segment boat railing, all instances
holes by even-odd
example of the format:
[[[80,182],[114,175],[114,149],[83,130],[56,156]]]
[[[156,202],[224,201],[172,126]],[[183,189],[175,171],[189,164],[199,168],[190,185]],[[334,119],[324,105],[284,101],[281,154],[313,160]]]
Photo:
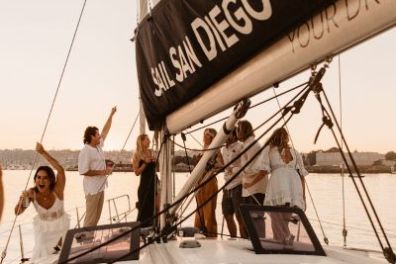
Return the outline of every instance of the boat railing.
[[[109,219],[110,224],[117,223],[119,223],[124,220],[127,221],[127,217],[137,208],[131,208],[130,196],[128,194],[125,194],[111,198],[107,200],[106,201],[108,205]],[[119,211],[118,203],[122,200],[123,200],[127,202],[127,209],[123,211]]]

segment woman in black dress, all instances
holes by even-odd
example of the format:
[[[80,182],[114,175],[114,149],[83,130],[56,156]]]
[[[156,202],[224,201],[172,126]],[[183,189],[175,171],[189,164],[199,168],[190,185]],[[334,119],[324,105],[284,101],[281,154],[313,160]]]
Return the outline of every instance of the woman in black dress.
[[[157,181],[156,170],[156,160],[153,152],[150,148],[150,140],[146,134],[142,134],[138,136],[136,146],[135,152],[132,159],[132,163],[134,171],[136,176],[140,176],[140,181],[138,189],[138,199],[137,206],[138,212],[137,221],[140,221],[143,227],[153,226],[153,220],[154,210],[156,207],[154,206]]]

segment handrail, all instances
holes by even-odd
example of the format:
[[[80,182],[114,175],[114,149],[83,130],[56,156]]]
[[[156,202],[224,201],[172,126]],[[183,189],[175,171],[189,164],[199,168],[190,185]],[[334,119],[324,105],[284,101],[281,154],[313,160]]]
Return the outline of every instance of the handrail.
[[[114,223],[113,222],[113,221],[119,223],[121,220],[120,215],[125,215],[125,219],[127,215],[127,213],[132,211],[131,208],[130,197],[128,194],[124,194],[106,200],[107,204],[108,202],[109,218],[110,224]],[[127,210],[124,212],[118,212],[118,209],[116,201],[122,199],[122,198],[126,198],[128,203],[128,210]],[[116,214],[114,217],[112,216],[111,203],[113,203],[114,209]],[[117,217],[118,221],[115,220],[115,217]]]

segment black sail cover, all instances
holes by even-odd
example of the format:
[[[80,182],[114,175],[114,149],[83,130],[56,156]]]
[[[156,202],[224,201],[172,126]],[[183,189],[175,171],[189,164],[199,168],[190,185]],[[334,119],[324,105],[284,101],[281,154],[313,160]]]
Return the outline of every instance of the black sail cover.
[[[136,40],[136,54],[138,77],[141,98],[150,129],[160,129],[167,115],[184,105],[238,66],[285,35],[292,29],[318,12],[336,1],[334,0],[162,0],[139,25]]]

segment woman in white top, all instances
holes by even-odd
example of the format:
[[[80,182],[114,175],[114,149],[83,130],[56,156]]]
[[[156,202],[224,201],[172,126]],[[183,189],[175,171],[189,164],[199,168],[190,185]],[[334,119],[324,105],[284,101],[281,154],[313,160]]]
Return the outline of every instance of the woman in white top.
[[[260,161],[260,155],[246,167],[244,169],[242,176],[242,192],[243,202],[250,204],[262,205],[264,200],[268,176],[264,170]],[[243,151],[247,148],[252,144],[254,145],[248,149],[241,157],[241,168],[248,162],[260,151],[261,147],[258,142],[254,142],[255,138],[252,126],[250,122],[246,120],[240,120],[237,125],[236,131],[238,139],[243,143]]]
[[[264,204],[272,206],[285,206],[296,207],[305,210],[305,191],[304,186],[305,182],[304,178],[308,173],[304,168],[302,159],[299,153],[288,145],[289,137],[286,129],[282,127],[274,131],[268,142],[270,144],[263,150],[262,159],[263,165],[271,176],[268,183]],[[288,243],[292,243],[293,237],[290,233],[288,226],[291,215],[290,213],[273,213],[271,216],[272,227],[275,239]]]
[[[64,203],[65,173],[63,168],[43,147],[39,142],[36,146],[36,151],[42,155],[55,169],[58,172],[56,178],[54,171],[49,166],[40,166],[37,170],[34,176],[34,181],[35,187],[23,192],[15,208],[15,213],[18,215],[24,212],[32,201],[38,214],[33,220],[33,224],[35,241],[32,260],[36,261],[49,255],[60,250],[61,242],[69,227],[69,217],[64,210]]]

